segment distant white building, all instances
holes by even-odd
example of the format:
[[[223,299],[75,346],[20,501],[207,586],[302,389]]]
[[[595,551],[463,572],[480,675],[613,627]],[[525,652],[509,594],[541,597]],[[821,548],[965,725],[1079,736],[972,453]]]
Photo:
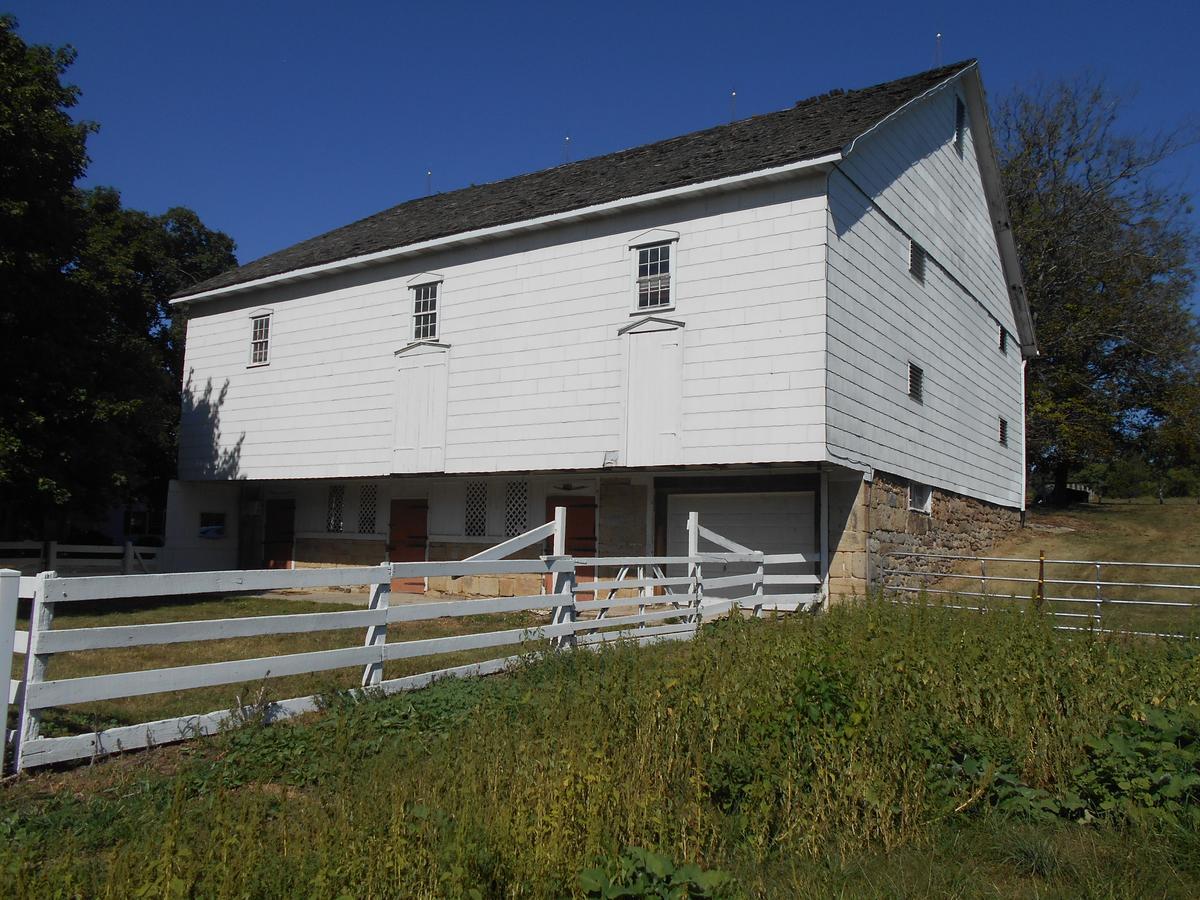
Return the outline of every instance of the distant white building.
[[[682,551],[686,511],[697,509],[706,525],[754,548],[803,554],[836,595],[864,589],[874,554],[896,545],[978,548],[1015,524],[1024,500],[1024,364],[1036,345],[1005,209],[977,63],[970,61],[861,90],[827,94],[778,112],[500,182],[417,199],[253,262],[197,286],[174,300],[188,320],[179,477],[169,499],[167,549],[178,568],[294,566],[460,557],[546,520],[553,505],[569,506],[569,549],[586,555]]]

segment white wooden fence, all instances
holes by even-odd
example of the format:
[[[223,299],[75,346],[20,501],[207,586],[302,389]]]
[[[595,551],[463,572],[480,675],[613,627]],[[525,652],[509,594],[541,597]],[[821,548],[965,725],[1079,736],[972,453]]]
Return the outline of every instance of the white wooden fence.
[[[443,677],[461,677],[498,672],[516,663],[519,654],[387,680],[382,669],[388,661],[542,641],[557,650],[628,639],[640,643],[691,638],[701,623],[739,608],[761,615],[764,609],[809,610],[824,598],[823,579],[816,574],[771,574],[771,567],[814,561],[801,555],[765,555],[701,527],[696,512],[688,516],[689,550],[685,557],[574,558],[564,554],[566,510],[558,507],[554,520],[462,561],[387,563],[369,567],[72,577],[46,572],[27,578],[14,571],[0,572],[0,665],[12,671],[12,654],[25,656],[24,677],[11,680],[8,701],[20,709],[16,728],[6,735],[7,755],[16,770],[156,745],[212,733],[250,712],[246,709],[225,709],[62,737],[41,736],[41,715],[52,707],[360,667],[362,687],[385,693],[417,689]],[[161,598],[338,586],[369,586],[367,609],[110,627],[54,628],[54,616],[59,604],[137,598]],[[49,670],[55,654],[131,647],[351,629],[366,629],[361,646],[55,680]],[[549,577],[552,588],[545,594],[389,606],[393,578],[481,575],[535,574]],[[389,623],[550,609],[549,623],[532,627],[389,643]],[[264,712],[267,720],[278,720],[317,709],[317,696],[271,702]],[[508,556],[550,538],[554,552],[529,561]],[[15,630],[18,598],[32,600],[29,631]],[[752,565],[749,574],[723,575],[730,564]],[[578,582],[578,570],[586,566],[598,573],[596,580]],[[792,585],[791,594],[765,593],[765,585]],[[705,591],[721,590],[728,596],[706,600]],[[667,575],[668,567],[685,567],[683,575]],[[701,539],[721,549],[701,551]]]
[[[61,574],[122,574],[149,573],[154,571],[162,548],[137,545],[127,541],[122,545],[98,545],[64,544],[53,541],[0,542],[0,568],[12,568],[29,575],[45,571],[55,571]]]

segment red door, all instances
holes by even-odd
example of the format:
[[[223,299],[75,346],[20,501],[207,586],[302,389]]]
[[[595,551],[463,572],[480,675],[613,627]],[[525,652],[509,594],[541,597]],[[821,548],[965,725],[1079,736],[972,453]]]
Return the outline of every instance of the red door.
[[[390,562],[420,562],[426,560],[428,504],[426,500],[393,500],[391,504],[388,549]],[[394,578],[391,585],[392,592],[425,593],[425,578]]]
[[[294,538],[295,501],[290,499],[274,499],[265,501],[263,557],[263,568],[272,569],[291,569]]]
[[[547,521],[553,521],[556,507],[566,507],[565,554],[577,557],[595,557],[597,552],[596,501],[594,497],[584,496],[549,496],[547,500]],[[595,567],[577,567],[576,572],[577,583],[595,580]],[[579,595],[579,599],[592,599],[592,595]]]

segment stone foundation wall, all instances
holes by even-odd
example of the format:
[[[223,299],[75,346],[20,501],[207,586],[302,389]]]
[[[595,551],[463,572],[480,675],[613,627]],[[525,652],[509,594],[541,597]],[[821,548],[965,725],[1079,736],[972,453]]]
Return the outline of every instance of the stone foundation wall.
[[[369,540],[332,538],[297,538],[294,543],[294,568],[324,568],[342,566],[375,566],[386,560],[387,556],[386,544],[384,540]]]
[[[646,531],[648,492],[646,485],[607,481],[600,482],[597,499],[598,509],[598,556],[644,556],[647,551],[647,535]]]
[[[1020,527],[1020,511],[934,488],[932,492],[931,512],[927,514],[908,510],[908,481],[878,472],[869,490],[870,553],[872,582],[881,585],[883,568],[899,568],[922,572],[949,571],[950,563],[893,556],[895,552],[923,552],[959,555],[981,555]],[[915,583],[921,579],[909,578],[907,582]],[[893,575],[888,583],[898,583]]]
[[[542,593],[542,576],[534,574],[498,575],[427,578],[428,586],[427,593],[432,596],[463,597],[531,596]],[[467,542],[430,542],[428,555],[431,561],[450,561],[461,560],[480,552],[490,545]],[[509,557],[515,559],[536,559],[546,551],[544,543],[540,542],[532,546],[516,552]]]

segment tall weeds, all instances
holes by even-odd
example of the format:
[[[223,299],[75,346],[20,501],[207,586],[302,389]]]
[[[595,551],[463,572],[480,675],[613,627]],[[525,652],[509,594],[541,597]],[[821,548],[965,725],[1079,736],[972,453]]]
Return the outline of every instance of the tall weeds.
[[[436,686],[419,694],[360,703],[334,702],[323,716],[305,723],[235,731],[210,743],[211,752],[167,781],[148,781],[132,796],[89,801],[39,822],[45,807],[30,802],[9,811],[0,870],[21,896],[67,893],[157,896],[558,896],[580,892],[579,872],[634,845],[733,874],[746,893],[768,893],[788,882],[814,890],[825,860],[935,846],[955,827],[992,820],[1000,810],[1030,821],[1051,816],[1068,830],[1089,816],[1116,828],[1133,827],[1129,815],[1064,805],[1099,736],[1149,709],[1200,722],[1200,658],[1190,645],[1061,636],[1040,616],[1011,613],[964,615],[941,609],[864,604],[814,618],[720,622],[689,644],[563,654],[532,662],[509,677]],[[1198,824],[1183,816],[1170,839],[1193,843]],[[90,823],[120,821],[110,840]],[[1200,797],[1183,780],[1183,804]]]

